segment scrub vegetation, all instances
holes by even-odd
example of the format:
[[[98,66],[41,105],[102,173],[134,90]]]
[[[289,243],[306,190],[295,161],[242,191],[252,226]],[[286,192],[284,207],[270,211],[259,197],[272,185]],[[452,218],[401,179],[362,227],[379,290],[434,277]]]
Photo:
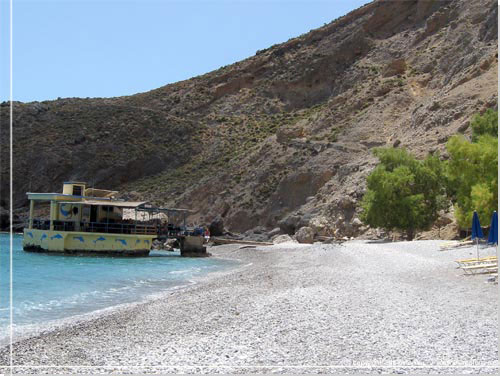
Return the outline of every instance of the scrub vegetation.
[[[452,203],[458,224],[463,228],[470,227],[473,211],[477,211],[483,224],[489,223],[491,215],[498,205],[498,112],[489,109],[482,115],[476,114],[471,122],[472,134],[471,141],[463,135],[456,135],[450,138],[446,145],[449,160],[440,161],[438,155],[430,155],[423,160],[418,160],[404,149],[390,148],[375,149],[374,153],[380,161],[376,168],[367,178],[367,190],[361,202],[363,210],[361,218],[365,223],[373,227],[379,227],[389,230],[406,231],[408,238],[412,239],[416,230],[427,230],[437,218],[439,211],[448,208]]]

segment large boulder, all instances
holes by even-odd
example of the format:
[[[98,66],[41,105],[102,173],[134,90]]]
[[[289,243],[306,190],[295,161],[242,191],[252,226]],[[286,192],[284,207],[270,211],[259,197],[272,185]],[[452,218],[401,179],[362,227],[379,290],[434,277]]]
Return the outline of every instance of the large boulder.
[[[320,217],[315,217],[310,220],[309,222],[309,226],[307,227],[311,227],[316,235],[323,236],[332,236],[333,234],[334,229],[334,225],[328,218],[323,216],[318,216]]]
[[[262,227],[258,227],[251,230],[246,231],[243,235],[243,239],[249,241],[263,242],[267,242],[269,239],[269,237],[267,233],[263,232],[264,231]]]
[[[360,218],[354,217],[351,222],[352,226],[357,227],[359,227],[363,226],[363,222],[359,219]]]
[[[258,226],[254,228],[251,230],[254,234],[265,234],[267,231],[265,227],[261,226]]]
[[[310,227],[302,227],[296,232],[295,236],[296,240],[300,243],[312,244],[314,241],[314,230]]]
[[[210,235],[213,236],[220,236],[224,234],[224,224],[223,220],[221,216],[216,216],[212,221],[209,226]]]
[[[282,232],[289,235],[293,235],[296,231],[297,225],[301,218],[299,216],[295,215],[288,215],[288,216],[278,222],[278,225]]]
[[[289,236],[290,235],[282,234],[284,235],[279,235],[274,238],[273,240],[273,244],[277,244],[291,242],[296,243],[298,242]]]
[[[273,238],[275,236],[280,234],[281,233],[281,229],[278,227],[277,227],[272,230],[267,233],[269,234],[267,234],[269,238]]]

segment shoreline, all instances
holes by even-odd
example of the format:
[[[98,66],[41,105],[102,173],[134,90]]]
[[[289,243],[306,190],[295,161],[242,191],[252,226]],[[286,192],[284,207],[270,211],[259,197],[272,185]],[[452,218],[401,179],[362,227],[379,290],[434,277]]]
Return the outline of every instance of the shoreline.
[[[191,288],[202,282],[200,280],[215,278],[220,275],[231,274],[246,265],[235,265],[227,267],[223,270],[210,271],[206,274],[192,277],[184,282],[184,284],[172,286],[162,290],[141,297],[136,301],[116,304],[108,307],[97,309],[93,311],[87,312],[53,320],[47,323],[41,324],[21,325],[17,330],[19,332],[14,334],[13,344],[50,334],[56,331],[66,330],[78,325],[103,318],[109,315],[123,313],[128,310],[132,310],[139,305],[146,304],[159,300],[164,299],[168,296],[179,291]],[[0,339],[0,352],[10,345],[10,335]],[[233,258],[215,257],[222,260],[237,261]]]
[[[374,244],[354,241],[338,245],[278,245],[252,249],[241,249],[237,246],[222,246],[210,248],[215,257],[241,261],[241,265],[226,271],[217,271],[195,279],[197,283],[148,301],[90,320],[16,342],[14,348],[14,373],[127,372],[134,373],[199,372],[246,373],[273,372],[368,372],[377,369],[411,372],[419,371],[445,373],[460,371],[490,373],[498,372],[498,355],[496,347],[498,340],[498,287],[486,282],[486,276],[465,277],[453,264],[453,260],[468,257],[476,248],[440,252],[436,249],[441,241],[423,241]],[[0,349],[0,358],[5,365],[7,348]],[[21,365],[44,366],[39,368]]]

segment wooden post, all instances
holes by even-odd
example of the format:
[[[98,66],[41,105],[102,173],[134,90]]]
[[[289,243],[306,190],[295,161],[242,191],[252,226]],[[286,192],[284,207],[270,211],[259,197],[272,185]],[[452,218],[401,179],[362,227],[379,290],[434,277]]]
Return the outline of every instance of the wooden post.
[[[52,200],[51,202],[50,200],[50,231],[53,231],[54,229],[54,221],[57,213],[56,208],[57,210],[56,202]]]
[[[82,213],[83,209],[83,205],[79,205],[78,208],[78,214],[77,219],[75,222],[75,231],[81,231]]]
[[[34,208],[34,200],[30,200],[30,204],[29,219],[29,229],[31,229],[33,228],[33,224]]]
[[[134,229],[134,233],[137,233],[137,208],[134,209],[135,213]]]

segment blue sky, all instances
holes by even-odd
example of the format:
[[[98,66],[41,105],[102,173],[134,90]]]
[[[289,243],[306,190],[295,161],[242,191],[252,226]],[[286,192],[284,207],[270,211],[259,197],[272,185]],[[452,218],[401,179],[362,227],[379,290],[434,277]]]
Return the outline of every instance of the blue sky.
[[[59,97],[108,97],[134,94],[199,75],[253,55],[256,51],[287,40],[331,21],[365,4],[369,0],[245,0],[191,0],[185,1],[163,0],[13,0],[13,77],[14,99],[22,101],[47,100]],[[0,100],[8,100],[8,0],[0,0],[1,90]]]

